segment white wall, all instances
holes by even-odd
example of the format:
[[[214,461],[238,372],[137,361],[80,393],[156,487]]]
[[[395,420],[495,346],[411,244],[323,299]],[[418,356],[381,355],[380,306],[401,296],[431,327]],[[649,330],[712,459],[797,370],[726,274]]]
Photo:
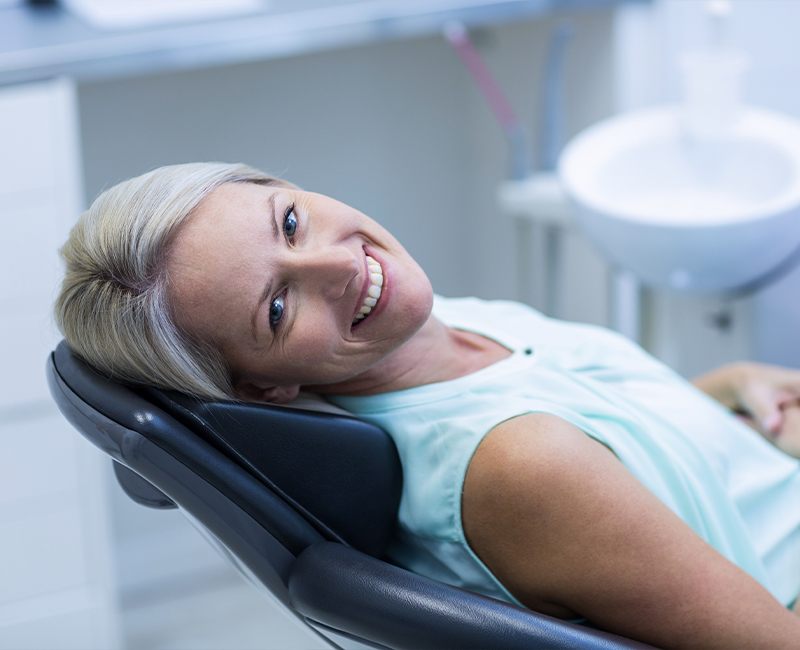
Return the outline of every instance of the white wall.
[[[740,0],[735,3],[735,12],[732,17],[732,39],[749,52],[752,59],[752,69],[746,88],[747,95],[753,103],[783,112],[800,120],[800,42],[797,37],[797,29],[800,24],[800,3],[790,0]],[[797,343],[797,333],[800,329],[800,269],[796,269],[757,297],[754,304],[754,353],[761,360],[800,368],[800,347]]]
[[[469,288],[457,251],[462,251],[470,234],[460,227],[462,215],[470,210],[463,190],[468,173],[467,115],[462,106],[469,100],[458,62],[441,39],[419,39],[274,61],[82,86],[80,94],[87,192],[90,196],[111,183],[161,164],[197,160],[243,161],[284,176],[306,188],[334,196],[363,210],[392,230],[433,277],[439,292],[462,293]]]
[[[480,40],[488,64],[497,76],[530,133],[533,150],[537,149],[543,98],[540,92],[547,42],[553,28],[563,21],[569,23],[574,34],[566,53],[564,101],[566,113],[563,117],[565,139],[614,112],[613,53],[613,11],[567,15],[530,25],[517,25],[493,31]],[[507,176],[507,154],[505,146],[484,102],[474,89],[470,88],[466,105],[470,118],[472,194],[469,227],[472,233],[470,241],[472,258],[480,262],[475,267],[470,293],[490,298],[519,298],[515,275],[517,249],[512,218],[498,210],[496,187]],[[560,280],[561,308],[558,316],[566,319],[605,324],[607,320],[606,272],[604,263],[579,233],[570,232],[564,239],[563,266]],[[533,166],[540,164],[534,157]]]
[[[435,37],[208,70],[83,85],[80,94],[87,198],[114,182],[161,164],[193,160],[241,160],[283,175],[305,187],[350,202],[388,227],[406,246],[431,276],[436,290],[446,295],[479,294],[488,297],[514,297],[510,223],[500,219],[495,200],[496,185],[506,174],[506,151],[502,136],[464,69],[443,39]],[[567,130],[571,133],[611,112],[613,101],[610,37],[611,13],[606,11],[572,16],[577,34],[569,55]],[[545,40],[555,22],[554,18],[482,31],[477,39],[489,64],[507,90],[524,121],[533,131],[538,119],[537,103]]]

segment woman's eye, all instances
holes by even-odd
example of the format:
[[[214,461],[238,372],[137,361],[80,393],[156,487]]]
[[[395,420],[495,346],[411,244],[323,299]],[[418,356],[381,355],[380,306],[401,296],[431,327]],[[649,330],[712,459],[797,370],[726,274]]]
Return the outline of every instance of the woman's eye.
[[[295,235],[298,225],[297,219],[294,210],[294,205],[291,205],[285,213],[283,227],[285,233],[287,237],[291,238]]]
[[[271,328],[276,328],[281,320],[282,319],[285,308],[284,296],[282,295],[274,299],[270,305],[269,316],[269,323]]]

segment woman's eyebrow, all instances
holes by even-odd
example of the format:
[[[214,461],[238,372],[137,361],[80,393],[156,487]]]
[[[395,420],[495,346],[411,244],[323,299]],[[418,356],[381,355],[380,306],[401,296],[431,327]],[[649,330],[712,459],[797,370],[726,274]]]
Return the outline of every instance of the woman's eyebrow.
[[[258,342],[257,331],[257,316],[262,304],[268,299],[272,292],[272,282],[268,280],[256,303],[251,316],[251,331],[254,342]],[[277,242],[279,238],[279,231],[276,216],[276,209],[275,205],[277,192],[274,192],[268,197],[267,204],[269,211],[269,222],[271,223],[273,236],[273,242]],[[271,328],[267,328],[271,335],[272,331]]]
[[[268,198],[267,203],[269,210],[270,224],[271,222],[273,233],[273,239],[276,243],[279,238],[279,230],[276,217],[276,202],[277,192],[273,192]]]

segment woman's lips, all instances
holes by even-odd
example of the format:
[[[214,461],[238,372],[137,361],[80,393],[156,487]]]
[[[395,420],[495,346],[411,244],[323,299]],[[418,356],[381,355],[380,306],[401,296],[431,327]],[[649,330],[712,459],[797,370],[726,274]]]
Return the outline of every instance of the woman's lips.
[[[358,325],[364,320],[369,320],[382,311],[383,305],[386,300],[387,278],[386,270],[383,261],[364,248],[364,259],[365,273],[361,291],[358,297],[358,301],[355,308],[352,322],[352,327]],[[371,308],[368,314],[363,318],[356,319],[359,315],[368,295],[376,300],[375,304],[369,305]],[[374,284],[371,275],[377,271],[370,268],[370,265],[377,264],[380,268],[381,278],[374,280]],[[380,291],[376,293],[370,291],[370,287],[378,287],[377,282],[380,282]],[[368,258],[372,258],[371,262]]]
[[[353,322],[358,314],[361,307],[364,303],[370,284],[370,277],[368,263],[365,251],[364,260],[364,270],[362,287],[357,299],[351,319],[351,324],[358,324]]]

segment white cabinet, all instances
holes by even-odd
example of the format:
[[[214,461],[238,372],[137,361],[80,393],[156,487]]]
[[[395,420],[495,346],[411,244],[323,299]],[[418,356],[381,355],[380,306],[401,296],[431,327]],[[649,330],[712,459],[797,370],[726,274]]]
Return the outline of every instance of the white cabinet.
[[[60,274],[58,251],[81,208],[81,180],[74,87],[68,80],[57,80],[0,89],[0,648],[105,649],[119,647],[117,607],[112,568],[107,500],[110,466],[58,413],[49,395],[44,370],[47,355],[59,338],[51,314]]]

